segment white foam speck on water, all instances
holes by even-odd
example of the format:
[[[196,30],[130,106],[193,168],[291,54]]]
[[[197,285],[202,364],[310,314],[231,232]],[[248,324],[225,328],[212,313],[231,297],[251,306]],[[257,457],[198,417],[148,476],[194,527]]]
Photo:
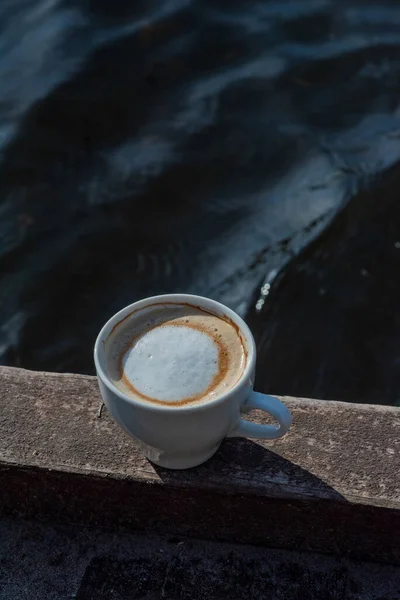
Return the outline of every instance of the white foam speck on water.
[[[123,358],[123,372],[131,384],[142,394],[160,401],[177,401],[194,396],[206,391],[218,371],[218,346],[209,335],[198,330],[183,326],[164,326],[155,328],[141,336],[125,354]]]

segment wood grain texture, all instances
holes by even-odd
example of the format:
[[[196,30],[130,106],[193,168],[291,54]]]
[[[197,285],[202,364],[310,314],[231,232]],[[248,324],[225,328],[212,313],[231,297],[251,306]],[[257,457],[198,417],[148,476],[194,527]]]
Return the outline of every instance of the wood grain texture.
[[[282,440],[263,442],[235,439],[224,442],[216,456],[203,466],[187,471],[168,471],[152,465],[112,420],[105,409],[99,412],[101,402],[95,378],[78,375],[43,373],[0,367],[0,509],[3,513],[91,521],[101,524],[270,545],[349,554],[361,557],[400,562],[400,549],[396,537],[400,535],[400,409],[291,398],[282,398],[293,413],[293,427]],[[264,414],[254,413],[253,418],[261,422],[267,422]]]

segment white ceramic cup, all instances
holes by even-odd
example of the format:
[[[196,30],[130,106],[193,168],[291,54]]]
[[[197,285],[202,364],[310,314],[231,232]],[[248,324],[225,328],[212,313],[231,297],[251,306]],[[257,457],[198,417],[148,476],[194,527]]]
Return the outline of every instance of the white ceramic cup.
[[[170,469],[183,469],[197,466],[210,458],[217,450],[225,437],[246,437],[258,439],[274,439],[283,436],[289,429],[291,422],[291,414],[284,404],[274,397],[253,391],[253,386],[256,358],[256,351],[254,339],[247,325],[234,311],[215,301],[204,297],[184,294],[170,294],[147,298],[126,307],[113,316],[102,328],[95,343],[94,358],[101,395],[108,410],[123,429],[137,440],[147,458],[156,464]],[[131,397],[125,394],[114,385],[107,374],[106,351],[107,341],[112,330],[136,312],[156,304],[159,310],[163,303],[186,304],[204,309],[216,315],[232,321],[238,328],[247,352],[247,362],[242,376],[236,384],[225,393],[204,403],[196,403],[179,406],[154,404]],[[240,417],[253,409],[260,409],[272,415],[278,421],[277,425],[265,425],[251,422]]]

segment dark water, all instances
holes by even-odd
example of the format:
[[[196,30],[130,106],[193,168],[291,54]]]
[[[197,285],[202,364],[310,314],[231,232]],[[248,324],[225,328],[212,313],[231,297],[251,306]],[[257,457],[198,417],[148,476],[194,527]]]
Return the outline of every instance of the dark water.
[[[259,345],[258,386],[260,390],[358,401],[398,404],[400,395],[400,209],[399,205],[400,161],[400,4],[336,0],[217,1],[2,0],[0,7],[0,361],[5,364],[57,371],[92,372],[92,345],[97,332],[107,318],[124,305],[151,294],[179,291],[208,295],[231,306],[249,321]]]

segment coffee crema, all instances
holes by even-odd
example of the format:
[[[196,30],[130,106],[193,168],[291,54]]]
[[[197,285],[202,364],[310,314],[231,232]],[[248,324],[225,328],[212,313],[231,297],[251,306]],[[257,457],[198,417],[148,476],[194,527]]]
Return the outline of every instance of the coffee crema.
[[[115,326],[106,342],[107,364],[110,378],[117,388],[130,397],[156,404],[180,406],[191,403],[203,403],[213,399],[228,391],[236,384],[243,374],[247,358],[245,346],[237,326],[230,321],[194,306],[183,304],[159,304],[136,311]]]

